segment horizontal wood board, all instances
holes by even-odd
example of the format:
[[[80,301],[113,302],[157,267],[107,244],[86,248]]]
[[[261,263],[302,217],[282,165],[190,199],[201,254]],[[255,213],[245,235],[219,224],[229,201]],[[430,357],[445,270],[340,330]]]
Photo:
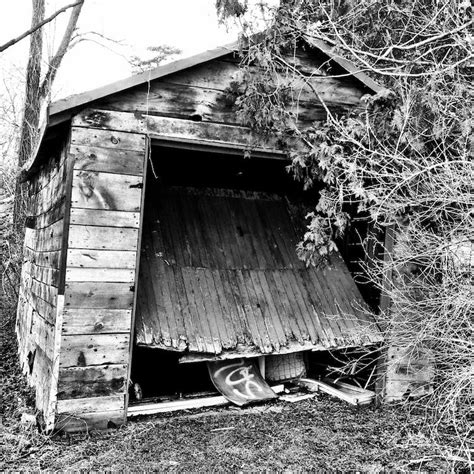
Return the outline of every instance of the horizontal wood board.
[[[285,352],[289,346],[304,349],[309,347],[328,348],[357,346],[380,341],[380,335],[374,320],[365,314],[362,299],[340,255],[334,252],[328,263],[316,268],[307,268],[296,256],[295,248],[298,238],[285,197],[270,194],[223,190],[176,188],[161,188],[146,204],[137,299],[136,335],[138,344],[173,350],[215,354],[232,351],[271,353]]]

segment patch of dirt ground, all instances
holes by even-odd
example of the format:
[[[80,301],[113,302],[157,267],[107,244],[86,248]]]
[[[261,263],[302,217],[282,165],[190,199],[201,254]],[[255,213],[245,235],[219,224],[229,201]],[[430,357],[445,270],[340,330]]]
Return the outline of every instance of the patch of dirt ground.
[[[376,472],[387,469],[424,471],[452,469],[429,440],[423,416],[395,407],[370,407],[355,408],[322,394],[312,399],[294,403],[280,401],[247,409],[227,408],[196,412],[188,412],[144,418],[119,429],[69,437],[50,437],[39,434],[35,426],[21,424],[21,414],[32,409],[32,397],[21,376],[16,362],[12,310],[3,306],[2,321],[3,342],[1,349],[3,395],[0,430],[0,471],[71,470],[96,470],[208,472],[222,471],[241,472],[296,470],[330,470]]]

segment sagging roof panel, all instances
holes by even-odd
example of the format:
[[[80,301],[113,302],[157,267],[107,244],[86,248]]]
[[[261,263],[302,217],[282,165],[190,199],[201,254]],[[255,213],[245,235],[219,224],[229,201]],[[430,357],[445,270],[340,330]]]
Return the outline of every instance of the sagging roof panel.
[[[333,254],[328,263],[316,268],[308,268],[298,259],[294,250],[298,237],[292,218],[295,208],[285,197],[273,194],[230,190],[169,187],[161,189],[152,202],[147,202],[143,234],[138,292],[136,333],[138,344],[164,349],[217,355],[231,352],[243,354],[292,352],[297,350],[357,346],[381,341],[381,337],[373,319],[367,315],[359,292],[339,254]]]

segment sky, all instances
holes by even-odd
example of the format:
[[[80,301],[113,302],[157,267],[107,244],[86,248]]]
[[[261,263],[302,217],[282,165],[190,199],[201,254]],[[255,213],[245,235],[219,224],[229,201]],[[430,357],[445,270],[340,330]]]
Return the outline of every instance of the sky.
[[[129,63],[124,57],[132,54],[141,55],[147,47],[165,44],[179,48],[182,52],[180,57],[186,57],[234,41],[237,37],[237,28],[230,29],[218,24],[215,7],[215,0],[85,0],[78,26],[81,32],[93,31],[114,40],[113,42],[97,38],[98,42],[86,41],[80,43],[68,53],[63,62],[54,91],[53,100],[71,94],[97,87],[130,75],[131,71]],[[0,0],[0,45],[30,28],[31,0],[18,0],[11,2]],[[29,40],[25,39],[5,52],[0,59],[0,65],[4,80],[8,73],[17,77],[24,68],[27,58]],[[60,14],[58,20],[45,27],[46,49],[50,55],[56,48],[69,13]],[[47,15],[62,6],[71,3],[71,0],[49,0]]]
[[[113,41],[103,40],[95,36],[95,41],[82,41],[69,51],[64,58],[54,84],[51,98],[53,102],[70,95],[87,91],[119,80],[132,74],[131,66],[128,60],[132,55],[142,57],[146,54],[146,48],[150,46],[168,45],[180,49],[181,53],[168,61],[190,56],[237,40],[240,29],[239,25],[219,25],[214,0],[85,0],[78,23],[78,30],[81,34],[93,31]],[[0,54],[0,174],[5,163],[16,163],[15,150],[24,95],[24,74],[28,58],[29,41],[27,37]],[[30,29],[32,0],[0,0],[0,45]],[[70,14],[69,9],[43,28],[46,66],[48,58],[54,55]],[[260,4],[277,5],[280,0],[241,0],[249,2],[248,20],[259,30],[266,23],[255,19],[261,18]],[[73,2],[73,0],[46,0],[46,17],[60,8]]]

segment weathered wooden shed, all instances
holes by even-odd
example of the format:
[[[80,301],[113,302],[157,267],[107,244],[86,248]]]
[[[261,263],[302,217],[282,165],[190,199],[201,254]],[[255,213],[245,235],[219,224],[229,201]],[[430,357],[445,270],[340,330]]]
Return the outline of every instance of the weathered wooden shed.
[[[235,44],[180,60],[104,87],[51,104],[47,124],[39,150],[25,169],[29,193],[21,290],[18,308],[17,331],[21,364],[36,393],[36,404],[48,430],[68,422],[71,428],[102,427],[123,423],[127,418],[130,382],[137,376],[157,380],[164,384],[184,367],[196,374],[199,361],[295,353],[374,344],[382,340],[375,323],[363,310],[364,303],[343,259],[337,252],[323,268],[308,268],[296,258],[295,245],[299,238],[307,199],[285,170],[289,158],[270,137],[260,137],[240,124],[227,90],[240,76]],[[379,87],[345,60],[334,58],[325,44],[317,43],[294,51],[287,60],[302,71],[333,113],[361,106],[361,97],[376,91]],[[294,109],[300,122],[325,121],[326,112],[303,81],[299,90],[294,91]]]

